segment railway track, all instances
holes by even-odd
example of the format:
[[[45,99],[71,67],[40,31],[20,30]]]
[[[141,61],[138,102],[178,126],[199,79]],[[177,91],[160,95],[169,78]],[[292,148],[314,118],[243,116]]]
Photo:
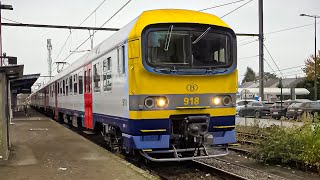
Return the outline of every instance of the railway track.
[[[120,157],[133,164],[138,167],[147,171],[152,175],[158,176],[161,179],[167,180],[186,179],[202,179],[225,180],[250,180],[245,177],[227,171],[207,164],[203,162],[197,161],[170,162],[164,163],[159,163],[140,161],[136,159],[126,158],[120,155]],[[103,138],[103,137],[98,134],[94,134],[86,133],[73,127],[63,124],[63,126],[75,132],[94,143],[104,148],[109,151]]]

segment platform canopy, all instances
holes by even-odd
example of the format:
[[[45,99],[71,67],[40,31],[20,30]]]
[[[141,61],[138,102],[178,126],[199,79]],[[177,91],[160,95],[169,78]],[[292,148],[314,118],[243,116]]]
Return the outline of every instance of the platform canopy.
[[[31,93],[31,87],[37,80],[40,76],[40,74],[30,74],[26,75],[23,75],[23,77],[17,79],[11,80],[11,90],[13,94],[27,93],[27,94]]]
[[[259,94],[259,88],[238,88],[238,92],[241,94],[244,94],[246,90],[248,92],[246,93],[255,94]],[[264,88],[264,94],[275,95],[280,95],[281,93],[281,89],[279,88]],[[305,88],[292,88],[295,90],[295,94],[298,95],[308,95],[310,92]],[[285,95],[291,95],[291,89],[289,88],[282,88],[282,94]]]

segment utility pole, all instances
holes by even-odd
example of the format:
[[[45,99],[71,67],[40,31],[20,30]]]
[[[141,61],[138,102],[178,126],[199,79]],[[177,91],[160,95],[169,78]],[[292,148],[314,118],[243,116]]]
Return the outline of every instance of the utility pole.
[[[50,78],[51,80],[52,73],[52,69],[51,71],[52,67],[52,59],[51,55],[52,49],[51,39],[47,39],[47,43],[48,57],[48,75]]]
[[[317,59],[317,45],[316,47],[317,41],[317,37],[316,35],[317,31],[316,27],[317,23],[317,18],[320,18],[320,16],[316,15],[300,14],[300,16],[302,16],[314,18],[315,26],[315,37],[314,35],[315,39],[314,38],[315,42],[315,52],[314,56],[315,60],[314,65],[314,99],[316,102],[318,93],[317,86],[317,68],[318,64]]]
[[[314,72],[315,70],[314,74],[315,72],[314,83],[314,100],[317,101],[317,93],[318,95],[317,86],[317,68],[318,64],[317,59],[317,46],[316,48],[317,41],[316,32],[317,32],[316,28],[317,20],[317,16],[314,18],[315,22],[315,59],[314,61],[315,65],[314,70],[315,68]]]
[[[264,81],[263,83],[264,76],[263,78],[264,72],[264,60],[263,43],[264,39],[263,30],[263,0],[259,0],[259,95],[262,102],[264,99]]]
[[[2,9],[9,10],[13,10],[13,7],[10,5],[6,5],[1,3],[1,0],[0,3],[0,54],[2,57],[2,29],[1,14],[2,16],[1,11]],[[1,56],[0,61],[0,66],[3,66],[3,60]]]
[[[280,100],[281,108],[281,112],[282,114],[282,110],[283,106],[282,104],[283,98],[283,89],[282,78],[280,78],[279,81],[279,86],[281,91],[280,94]]]

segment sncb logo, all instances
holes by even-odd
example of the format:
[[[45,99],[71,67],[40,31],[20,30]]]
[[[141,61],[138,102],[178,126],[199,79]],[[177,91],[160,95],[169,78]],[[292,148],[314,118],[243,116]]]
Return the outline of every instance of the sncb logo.
[[[186,87],[186,89],[190,92],[194,92],[198,90],[198,86],[196,84],[192,83],[190,85],[189,83]]]

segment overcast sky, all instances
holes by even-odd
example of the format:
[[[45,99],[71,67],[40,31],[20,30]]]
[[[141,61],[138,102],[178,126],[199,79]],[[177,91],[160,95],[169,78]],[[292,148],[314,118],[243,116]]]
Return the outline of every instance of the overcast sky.
[[[299,14],[303,13],[320,15],[320,0],[264,0],[264,20],[265,44],[280,70],[292,67],[300,66],[304,64],[304,60],[314,53],[314,25],[307,26],[302,28],[270,34],[267,33],[280,30],[314,23],[314,18],[300,17]],[[90,35],[87,30],[75,30],[58,57],[58,55],[69,34],[69,30],[61,29],[25,28],[17,27],[2,27],[3,33],[3,51],[8,55],[18,57],[18,64],[24,64],[24,74],[39,73],[42,75],[48,75],[47,64],[47,52],[46,39],[51,38],[53,47],[52,56],[53,61],[62,61]],[[3,0],[2,4],[11,4],[15,10],[12,11],[2,10],[2,17],[24,23],[50,24],[78,26],[103,0],[67,0],[30,0],[26,1],[22,0]],[[235,1],[234,0],[138,0],[132,0],[122,11],[103,27],[112,27],[121,28],[145,10],[169,8],[198,10]],[[258,33],[258,0],[253,1],[222,19],[237,33]],[[251,67],[258,73],[258,43],[257,38],[238,37],[238,59],[239,81],[243,78],[247,65]],[[100,26],[116,12],[119,8],[125,4],[128,0],[106,0],[104,4],[81,26]],[[205,11],[220,17],[224,15],[248,1],[245,1],[226,6]],[[305,76],[299,67],[282,71],[284,77]],[[99,31],[94,38],[94,45],[96,45],[114,33]],[[277,76],[281,74],[265,50],[265,59],[276,72]],[[75,53],[67,59],[67,63],[72,63],[84,53]],[[86,50],[90,49],[90,43],[89,41],[78,50]],[[273,70],[265,63],[265,72]],[[317,33],[318,37],[320,36],[320,24],[318,24]],[[320,38],[317,39],[317,46],[320,50]],[[37,82],[44,81],[41,77]],[[3,19],[2,22],[9,22]]]

